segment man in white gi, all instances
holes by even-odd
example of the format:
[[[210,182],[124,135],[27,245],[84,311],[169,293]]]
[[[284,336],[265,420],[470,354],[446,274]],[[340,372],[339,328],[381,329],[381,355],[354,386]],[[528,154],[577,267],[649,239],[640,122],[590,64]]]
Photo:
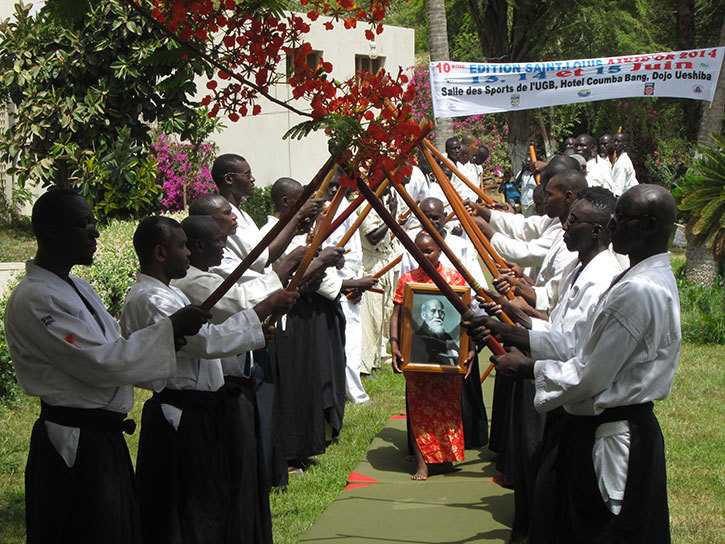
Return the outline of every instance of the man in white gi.
[[[564,240],[569,250],[578,253],[578,261],[571,265],[562,286],[563,291],[548,320],[544,321],[521,314],[517,307],[499,296],[498,300],[506,313],[514,320],[530,330],[554,331],[573,350],[581,329],[587,325],[585,317],[621,269],[618,260],[609,249],[609,234],[606,227],[615,208],[616,199],[609,190],[599,187],[581,190],[564,227]],[[516,403],[513,420],[517,467],[514,473],[515,503],[515,531],[528,535],[532,543],[546,541],[544,535],[550,535],[555,525],[555,517],[552,513],[552,505],[556,504],[555,480],[552,476],[556,449],[555,444],[560,432],[563,410],[558,410],[540,415],[535,412],[533,404],[535,389],[532,380],[516,380],[514,387],[514,399]],[[494,327],[500,334],[516,329],[504,338],[511,344],[512,339],[529,336],[517,327],[496,323]],[[484,304],[489,313],[497,310],[496,305]]]
[[[555,240],[562,236],[561,220],[556,216],[552,217],[546,214],[526,217],[520,214],[509,213],[468,202],[465,204],[471,212],[475,213],[475,220],[494,248],[505,260],[511,261],[523,267],[530,267],[538,271]],[[556,156],[542,169],[540,180],[543,191],[550,180],[555,174],[579,166],[571,157]]]
[[[569,251],[566,246],[563,236],[555,238],[543,261],[535,282],[531,285],[529,280],[515,276],[510,273],[503,274],[494,280],[494,286],[501,292],[505,294],[511,286],[516,288],[516,294],[522,296],[530,306],[541,312],[549,312],[555,305],[561,292],[560,286],[565,277],[567,269],[575,263],[577,259],[576,253]],[[576,198],[577,193],[587,187],[584,175],[576,170],[565,170],[552,178],[545,187],[545,210],[549,217],[558,219],[562,225],[567,221],[570,209]]]
[[[470,160],[470,156],[468,147],[462,145],[458,139],[454,137],[447,140],[445,146],[448,157],[464,177],[474,184],[477,184],[477,174],[475,166]],[[451,183],[462,200],[471,200],[475,202],[478,198],[475,192],[456,175],[450,175]]]
[[[231,204],[233,213],[237,221],[237,229],[235,234],[228,236],[225,257],[230,254],[241,260],[255,247],[262,237],[259,229],[249,215],[240,209],[241,203],[254,193],[254,178],[248,163],[243,157],[233,154],[223,154],[215,160],[212,167],[212,176],[219,191]],[[321,199],[309,199],[268,247],[252,265],[250,275],[254,273],[262,274],[267,266],[277,260],[283,253],[295,235],[299,223],[308,220],[316,215],[322,203]],[[214,270],[224,276],[228,275],[235,267],[233,262],[227,265],[225,259],[220,267]]]
[[[613,141],[613,136],[610,134],[603,134],[599,139],[598,153],[600,158],[608,162],[610,169],[613,163],[613,156],[614,152]]]
[[[38,247],[35,259],[26,262],[26,274],[10,296],[5,313],[5,330],[19,385],[25,393],[41,398],[41,413],[33,428],[26,472],[26,517],[28,542],[88,542],[141,543],[139,512],[134,488],[132,465],[122,432],[132,433],[135,426],[133,420],[124,420],[133,403],[133,383],[164,379],[176,374],[175,345],[184,344],[184,335],[194,335],[210,315],[195,307],[182,309],[125,339],[121,338],[118,323],[106,310],[99,296],[89,284],[69,272],[74,265],[92,265],[98,235],[97,224],[90,207],[81,196],[71,190],[53,190],[41,196],[32,209],[32,224]]]
[[[581,134],[576,138],[574,148],[576,153],[580,155],[587,161],[586,166],[587,170],[586,174],[588,185],[592,187],[599,186],[606,188],[613,191],[613,185],[610,162],[598,156],[596,139],[592,136],[588,134]]]
[[[346,380],[347,399],[355,404],[360,404],[371,400],[365,391],[361,380],[362,340],[362,326],[360,312],[361,302],[364,291],[374,286],[379,281],[369,276],[363,276],[362,263],[362,252],[359,229],[357,230],[343,248],[346,252],[343,266],[332,270],[327,274],[332,276],[337,275],[341,282],[341,295],[339,299],[346,321],[345,326]],[[357,217],[356,213],[351,215],[323,242],[323,247],[335,247],[352,226]],[[327,200],[332,200],[340,185],[338,171],[329,184],[326,194]],[[343,213],[345,207],[341,206],[337,212],[336,217]]]
[[[619,199],[609,227],[615,252],[629,255],[631,267],[618,276],[589,314],[574,353],[562,354],[556,334],[529,331],[531,358],[514,348],[506,355],[491,358],[500,372],[534,379],[536,388],[535,407],[543,412],[563,406],[566,415],[559,445],[557,479],[559,495],[556,542],[613,542],[670,543],[663,436],[653,412],[653,401],[664,398],[670,393],[681,345],[679,297],[667,250],[677,211],[674,199],[666,189],[653,185],[637,185]],[[483,340],[488,330],[477,326],[475,319],[465,325],[477,341]]]
[[[377,285],[384,293],[368,292],[363,296],[361,310],[361,319],[363,330],[361,372],[365,374],[371,374],[373,369],[381,368],[381,359],[386,355],[389,333],[388,325],[393,308],[393,299],[399,266],[395,266],[379,278]],[[374,275],[395,258],[402,250],[387,226],[374,210],[370,210],[360,227],[363,271],[364,275]],[[398,214],[395,189],[389,189],[386,199],[386,203],[393,218]]]
[[[622,194],[632,187],[638,185],[635,170],[631,160],[627,152],[628,142],[628,137],[623,133],[617,133],[613,139],[613,146],[617,156],[612,169],[613,183],[613,191],[617,197]]]
[[[143,535],[146,542],[190,541],[205,542],[241,542],[242,534],[232,534],[232,486],[229,470],[231,452],[228,447],[229,412],[220,357],[234,356],[265,346],[265,336],[261,322],[271,313],[286,313],[299,295],[288,291],[279,291],[250,309],[234,314],[219,325],[206,325],[178,352],[176,374],[170,379],[155,381],[142,385],[155,393],[144,405],[136,468]],[[134,235],[134,246],[140,261],[140,272],[127,297],[121,317],[121,327],[125,336],[152,324],[188,304],[188,300],[181,291],[168,285],[172,279],[183,277],[190,264],[185,232],[176,221],[168,217],[156,216],[141,221]]]

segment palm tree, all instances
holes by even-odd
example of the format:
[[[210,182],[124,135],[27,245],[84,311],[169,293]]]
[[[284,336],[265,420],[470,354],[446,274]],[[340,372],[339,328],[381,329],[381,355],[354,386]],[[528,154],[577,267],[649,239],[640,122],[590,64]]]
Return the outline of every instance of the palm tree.
[[[445,6],[445,0],[425,0],[425,9],[428,20],[428,30],[430,49],[430,61],[445,61],[450,60],[448,40],[447,21]],[[453,124],[451,118],[440,118],[435,120],[435,139],[437,146],[441,149],[447,139],[453,135]]]
[[[706,247],[712,255],[716,263],[725,263],[725,139],[724,135],[711,134],[715,145],[711,146],[698,145],[696,148],[699,155],[694,161],[692,168],[677,185],[673,193],[678,202],[679,209],[688,215],[686,232],[688,236],[688,246]],[[690,264],[688,255],[688,270]]]

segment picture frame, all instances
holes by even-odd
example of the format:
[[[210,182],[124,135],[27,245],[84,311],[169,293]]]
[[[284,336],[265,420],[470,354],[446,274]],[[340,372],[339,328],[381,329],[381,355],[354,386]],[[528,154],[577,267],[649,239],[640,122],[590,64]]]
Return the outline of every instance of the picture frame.
[[[462,374],[466,374],[465,361],[468,353],[469,337],[460,327],[460,314],[435,285],[410,282],[405,284],[401,312],[400,346],[404,361],[401,371],[407,371]],[[451,286],[454,291],[459,294],[466,305],[470,305],[470,288],[466,286]]]

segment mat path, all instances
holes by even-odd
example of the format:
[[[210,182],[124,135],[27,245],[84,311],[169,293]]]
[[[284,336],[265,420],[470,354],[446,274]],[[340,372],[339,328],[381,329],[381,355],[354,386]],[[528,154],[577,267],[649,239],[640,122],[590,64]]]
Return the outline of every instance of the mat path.
[[[349,477],[347,487],[328,507],[299,542],[306,544],[369,544],[373,543],[432,544],[505,543],[510,537],[513,518],[513,493],[490,480],[498,474],[494,466],[492,453],[486,448],[479,450],[466,450],[466,460],[456,464],[456,471],[445,475],[435,475],[423,482],[409,480],[415,464],[404,459],[407,452],[405,416],[394,415],[372,442],[364,458],[355,468]],[[490,406],[490,395],[485,405]]]

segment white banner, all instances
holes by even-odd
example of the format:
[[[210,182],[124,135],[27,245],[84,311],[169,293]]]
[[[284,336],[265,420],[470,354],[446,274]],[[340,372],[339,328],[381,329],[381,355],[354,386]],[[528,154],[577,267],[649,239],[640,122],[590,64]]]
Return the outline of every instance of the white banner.
[[[606,58],[545,62],[488,64],[439,61],[430,63],[431,89],[435,117],[455,117],[615,98],[634,97],[677,97],[712,101],[722,63],[725,47]]]

